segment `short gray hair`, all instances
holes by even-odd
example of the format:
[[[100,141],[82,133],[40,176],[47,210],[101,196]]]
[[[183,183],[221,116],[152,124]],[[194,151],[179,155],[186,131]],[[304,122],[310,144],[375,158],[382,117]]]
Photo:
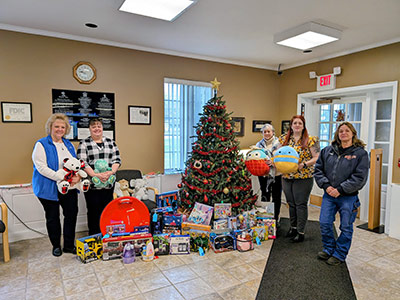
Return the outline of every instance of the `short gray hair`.
[[[268,128],[273,132],[275,133],[275,130],[272,124],[266,123],[261,129],[260,131],[263,133],[264,130]]]
[[[65,135],[69,134],[71,128],[68,117],[64,114],[60,113],[55,113],[51,115],[47,121],[45,126],[46,132],[49,136],[51,133],[51,128],[53,124],[56,120],[60,120],[65,122],[66,128],[66,130]]]

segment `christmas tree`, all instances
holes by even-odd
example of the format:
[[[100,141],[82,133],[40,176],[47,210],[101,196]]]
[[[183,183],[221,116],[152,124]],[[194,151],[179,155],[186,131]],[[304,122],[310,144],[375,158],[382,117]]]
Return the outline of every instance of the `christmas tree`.
[[[206,103],[200,116],[200,121],[195,127],[197,135],[197,139],[192,145],[192,152],[186,164],[186,168],[182,178],[182,182],[178,184],[182,208],[190,211],[194,207],[195,201],[201,203],[212,206],[216,203],[232,203],[232,212],[237,213],[251,209],[254,205],[257,196],[253,195],[250,176],[245,166],[243,158],[239,153],[239,143],[235,138],[233,122],[226,110],[225,101],[215,93],[214,97]],[[219,82],[215,79],[212,83],[214,88],[218,89]]]

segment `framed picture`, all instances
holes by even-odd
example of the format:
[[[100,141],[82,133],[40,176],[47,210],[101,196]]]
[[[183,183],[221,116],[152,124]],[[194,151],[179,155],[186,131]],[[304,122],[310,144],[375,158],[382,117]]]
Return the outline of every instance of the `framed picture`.
[[[286,134],[288,132],[290,125],[290,120],[284,120],[282,121],[281,130],[281,134]]]
[[[244,122],[245,118],[243,117],[232,117],[232,120],[234,124],[234,133],[238,136],[244,136]]]
[[[151,107],[147,106],[128,106],[129,113],[129,117],[128,118],[129,124],[146,125],[150,125],[151,123]]]
[[[15,122],[20,123],[31,123],[32,121],[32,105],[31,103],[23,102],[1,102],[2,120],[2,122],[7,123],[11,123]]]
[[[261,120],[253,120],[252,132],[260,132],[262,128],[265,124],[271,124],[271,121]]]

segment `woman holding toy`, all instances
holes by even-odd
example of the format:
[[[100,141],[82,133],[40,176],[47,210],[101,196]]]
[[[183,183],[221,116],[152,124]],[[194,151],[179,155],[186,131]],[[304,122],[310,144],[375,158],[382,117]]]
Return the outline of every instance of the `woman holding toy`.
[[[292,242],[298,243],[304,241],[305,228],[308,217],[308,201],[313,185],[313,179],[314,165],[318,158],[320,150],[318,137],[313,136],[309,136],[306,128],[304,116],[300,115],[296,115],[291,118],[289,130],[286,135],[281,136],[279,139],[282,146],[290,146],[294,148],[299,155],[298,171],[288,174],[283,174],[282,185],[287,202],[289,205],[290,225],[290,229],[286,236],[291,238]]]
[[[57,182],[64,179],[63,172],[56,172],[63,169],[63,160],[66,158],[76,158],[75,148],[69,140],[63,137],[70,132],[70,125],[67,115],[57,113],[50,116],[46,123],[46,127],[47,136],[38,140],[35,144],[32,155],[33,165],[33,170],[32,185],[34,194],[36,195],[44,208],[46,221],[46,226],[50,241],[53,247],[52,254],[55,256],[61,256],[62,252],[71,253],[77,253],[74,245],[75,237],[75,232],[78,210],[78,204],[77,189],[69,189],[67,193],[63,194],[58,191]],[[64,247],[61,251],[61,230],[59,206],[61,206],[63,212],[64,220],[63,231]],[[71,181],[71,187],[80,182],[80,176],[74,175]]]
[[[282,176],[274,167],[271,161],[269,159],[269,164],[271,168],[268,176],[260,176],[258,177],[262,194],[261,201],[264,202],[269,202],[271,199],[272,194],[272,200],[274,204],[274,217],[277,223],[277,226],[279,226],[279,217],[281,205],[282,185]],[[281,146],[278,139],[275,135],[275,131],[274,127],[270,124],[266,124],[260,129],[263,137],[255,146],[267,150],[272,154]]]
[[[113,200],[113,190],[115,179],[115,174],[120,166],[121,162],[119,150],[115,142],[110,138],[103,136],[103,122],[101,118],[92,118],[89,123],[90,136],[80,142],[77,152],[78,157],[85,162],[85,170],[92,179],[93,184],[88,192],[84,193],[87,207],[87,217],[88,221],[89,235],[97,234],[101,232],[100,225],[100,218],[103,211],[107,204]]]

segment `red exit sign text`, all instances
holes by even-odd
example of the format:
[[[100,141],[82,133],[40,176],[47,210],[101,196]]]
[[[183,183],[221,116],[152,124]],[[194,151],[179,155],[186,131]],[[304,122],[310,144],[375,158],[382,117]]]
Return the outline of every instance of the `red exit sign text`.
[[[335,75],[333,74],[330,74],[326,75],[322,75],[317,77],[317,91],[335,89],[336,85]]]

